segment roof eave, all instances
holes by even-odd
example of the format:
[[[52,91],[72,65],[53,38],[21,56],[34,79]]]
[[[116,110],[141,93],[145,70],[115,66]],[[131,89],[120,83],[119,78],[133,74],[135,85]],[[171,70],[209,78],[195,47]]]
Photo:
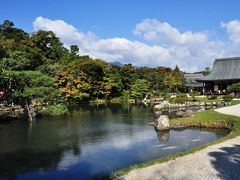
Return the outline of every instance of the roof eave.
[[[204,80],[206,79],[199,79],[195,81],[199,82],[208,82],[221,81],[240,81],[240,78],[236,78],[234,79],[210,79]]]

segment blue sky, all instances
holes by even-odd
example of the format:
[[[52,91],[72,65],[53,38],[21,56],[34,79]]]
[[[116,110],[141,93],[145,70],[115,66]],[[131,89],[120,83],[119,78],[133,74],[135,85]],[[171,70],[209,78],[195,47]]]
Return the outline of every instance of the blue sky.
[[[63,36],[56,28],[62,29],[61,23],[57,23],[53,26],[48,26],[47,23],[56,22],[56,20],[62,20],[66,25],[73,26],[76,32],[85,37],[73,42],[79,45],[83,54],[89,54],[95,57],[103,58],[108,61],[119,61],[125,63],[130,62],[136,65],[142,65],[155,66],[164,65],[172,67],[176,64],[186,70],[197,70],[211,65],[214,58],[225,56],[238,56],[237,50],[240,46],[237,40],[232,40],[240,36],[240,29],[238,33],[240,15],[239,11],[240,1],[234,0],[203,0],[199,1],[181,0],[117,0],[83,0],[79,1],[75,0],[10,0],[1,2],[0,22],[6,19],[12,20],[16,26],[22,28],[28,32],[40,29],[56,31],[55,33],[63,40],[66,46],[70,45],[73,41],[68,39],[67,31]],[[147,55],[131,54],[131,51],[139,52],[145,51],[150,53]],[[174,30],[177,30],[176,39],[171,39]],[[235,46],[231,49],[225,50],[228,45]],[[105,46],[105,44],[112,46],[107,49],[100,46]],[[204,50],[194,48],[201,45]],[[82,42],[83,40],[88,41],[88,44]],[[39,19],[36,24],[37,17],[43,17]],[[131,48],[128,53],[127,47]],[[195,41],[202,41],[194,44]],[[142,26],[137,29],[137,25]],[[69,34],[74,33],[69,30]],[[149,34],[154,35],[149,38]],[[214,46],[216,46],[216,50],[214,52]],[[32,26],[35,21],[35,27]],[[68,30],[67,26],[64,30]],[[92,50],[90,46],[94,46]]]

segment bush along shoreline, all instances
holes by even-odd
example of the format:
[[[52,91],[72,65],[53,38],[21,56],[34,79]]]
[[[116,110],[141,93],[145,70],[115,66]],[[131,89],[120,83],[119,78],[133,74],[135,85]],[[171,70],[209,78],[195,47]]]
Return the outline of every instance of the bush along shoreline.
[[[50,105],[46,107],[45,107],[41,110],[39,112],[40,115],[45,116],[58,116],[66,114],[68,111],[68,109],[66,105],[64,104],[59,104],[55,105]]]

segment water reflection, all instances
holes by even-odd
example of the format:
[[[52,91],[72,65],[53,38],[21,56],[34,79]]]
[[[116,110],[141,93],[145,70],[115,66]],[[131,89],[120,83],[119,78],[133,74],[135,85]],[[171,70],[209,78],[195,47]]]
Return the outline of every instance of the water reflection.
[[[145,162],[149,160],[158,158],[209,142],[224,136],[227,132],[223,130],[195,129],[189,129],[181,131],[156,131],[146,123],[157,117],[151,108],[143,106],[120,105],[104,106],[100,105],[97,107],[84,105],[72,108],[69,114],[64,116],[39,119],[32,123],[25,121],[17,121],[0,127],[0,178],[8,178],[12,179],[16,178],[23,179],[66,179],[66,177],[72,179],[91,179],[96,176],[101,176],[126,166],[137,163]]]
[[[165,130],[161,131],[159,130],[155,130],[157,134],[158,139],[161,143],[165,143],[166,144],[169,140],[170,134],[170,130]]]

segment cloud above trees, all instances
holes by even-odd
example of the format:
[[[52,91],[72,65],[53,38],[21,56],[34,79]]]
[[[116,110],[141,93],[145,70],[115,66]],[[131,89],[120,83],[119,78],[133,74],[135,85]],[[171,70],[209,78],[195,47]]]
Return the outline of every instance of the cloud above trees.
[[[32,24],[35,31],[40,30],[53,31],[62,41],[67,47],[73,44],[79,45],[81,55],[89,55],[95,58],[103,59],[109,62],[114,61],[118,61],[122,63],[131,63],[136,66],[166,66],[173,67],[177,65],[182,69],[189,72],[200,70],[207,66],[211,67],[214,59],[216,58],[228,56],[239,56],[240,38],[240,20],[235,20],[228,22],[221,22],[221,27],[225,29],[229,39],[226,41],[221,41],[216,39],[212,39],[208,32],[195,32],[189,31],[181,32],[180,30],[166,22],[162,22],[156,19],[145,19],[134,27],[133,33],[137,40],[130,40],[126,38],[112,37],[113,38],[104,39],[97,37],[97,35],[92,32],[81,32],[73,26],[62,20],[53,20],[41,17],[37,17]]]

